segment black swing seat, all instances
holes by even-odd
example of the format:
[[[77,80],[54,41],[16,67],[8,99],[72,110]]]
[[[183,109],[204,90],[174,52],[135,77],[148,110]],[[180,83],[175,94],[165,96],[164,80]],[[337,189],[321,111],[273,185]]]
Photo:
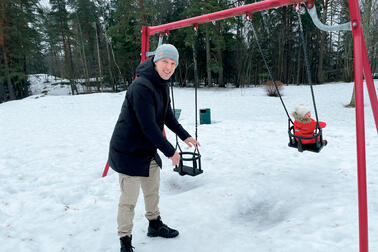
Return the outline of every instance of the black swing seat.
[[[177,172],[182,176],[186,175],[195,176],[200,174],[204,172],[201,168],[201,157],[200,153],[192,152],[180,152],[180,161],[179,163],[173,170]],[[192,161],[193,166],[190,166],[184,165],[184,161]],[[188,156],[190,157],[184,157],[184,155]]]
[[[291,126],[288,131],[289,135],[289,141],[288,146],[294,148],[298,149],[299,152],[308,151],[319,153],[322,149],[323,147],[327,145],[327,141],[325,140],[323,141],[321,128],[314,136],[308,137],[298,136],[292,133],[294,132],[294,126]],[[302,144],[302,139],[315,139],[316,141],[315,143],[309,144]]]

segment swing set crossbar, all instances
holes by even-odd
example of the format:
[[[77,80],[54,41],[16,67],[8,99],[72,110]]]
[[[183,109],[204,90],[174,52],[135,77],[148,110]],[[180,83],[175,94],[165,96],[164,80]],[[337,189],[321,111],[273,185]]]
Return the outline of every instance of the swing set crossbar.
[[[300,2],[305,2],[307,1],[289,0],[267,0],[249,4],[242,6],[220,11],[186,19],[165,24],[156,26],[149,27],[149,36],[157,33],[164,32],[167,30],[172,30],[190,26],[197,24],[206,23],[210,22],[224,19],[249,13],[258,12],[264,10],[285,6]]]
[[[257,2],[242,6],[206,14],[199,16],[177,21],[169,23],[156,26],[142,26],[142,36],[141,57],[141,61],[143,61],[147,58],[146,54],[149,49],[149,36],[159,33],[168,34],[172,30],[178,29],[191,26],[198,27],[198,24],[207,23],[224,19],[245,14],[249,13],[248,14],[261,11],[285,6],[293,4],[300,2],[306,2],[308,1],[288,0],[267,0],[263,1]]]

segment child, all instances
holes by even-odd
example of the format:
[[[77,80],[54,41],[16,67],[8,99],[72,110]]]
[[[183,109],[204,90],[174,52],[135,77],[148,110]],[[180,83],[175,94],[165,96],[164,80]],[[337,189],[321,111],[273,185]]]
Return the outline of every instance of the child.
[[[309,109],[305,106],[301,104],[296,107],[294,112],[292,112],[293,117],[295,118],[294,125],[294,134],[298,136],[309,137],[315,136],[315,132],[314,132],[317,127],[317,122],[313,119],[311,118],[311,114]],[[314,138],[312,139],[301,139],[302,144],[312,144],[316,143],[316,139]],[[319,126],[322,128],[326,127],[326,123],[325,122],[319,121]],[[323,140],[325,146],[326,143],[327,145],[327,140]],[[320,137],[319,140],[320,142]]]

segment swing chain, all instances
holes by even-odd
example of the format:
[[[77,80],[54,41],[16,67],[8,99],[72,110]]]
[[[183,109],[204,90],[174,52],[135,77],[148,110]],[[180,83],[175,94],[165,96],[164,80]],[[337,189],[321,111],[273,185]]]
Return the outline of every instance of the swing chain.
[[[198,140],[198,123],[197,116],[198,118],[197,111],[197,103],[198,97],[197,99],[198,80],[197,80],[195,84],[195,139]],[[194,32],[194,50],[195,58],[197,54],[197,50],[198,30],[198,24],[194,24],[193,26]],[[174,93],[173,89],[174,85],[173,78],[171,77],[171,86],[172,106],[174,112],[175,110]],[[176,144],[175,148],[177,151],[177,147],[179,149],[180,153],[184,153],[183,152],[179,143],[178,139],[178,135],[176,133]],[[196,147],[193,153],[193,158],[196,152],[200,155],[199,149],[197,148]]]
[[[195,75],[195,139],[198,140],[198,117],[197,113],[198,107],[197,109],[198,97],[197,92],[199,84],[198,81],[199,83],[198,77],[196,77],[196,73],[194,73]],[[194,52],[193,56],[195,57],[194,62],[195,60],[195,64],[194,66],[196,69],[197,56],[198,38],[198,24],[194,24],[194,33],[195,31],[194,38],[194,46],[193,48]],[[198,148],[194,149],[197,150]]]
[[[306,11],[305,8],[303,8],[301,3],[298,3],[294,4],[294,7],[295,11],[301,15],[304,15]]]
[[[173,88],[174,84],[172,76],[171,78],[171,86],[170,84],[171,88],[172,104],[174,115],[175,117],[175,108],[174,93]],[[176,133],[175,137],[176,139],[176,144],[175,148],[177,151],[177,147],[180,151],[181,153],[182,151],[182,150],[180,146],[178,141],[178,137]]]
[[[320,128],[317,110],[313,88],[311,76],[310,67],[307,50],[306,41],[305,42],[303,27],[300,14],[298,13],[297,12],[298,17],[300,32],[301,39],[304,56],[305,61],[306,69],[307,76],[311,91],[312,99],[315,113],[316,119],[316,125],[318,130],[321,131],[321,126]]]
[[[250,22],[253,34],[255,38],[257,45],[264,62],[265,66],[272,81],[279,96],[281,102],[283,106],[287,116],[290,122],[293,124],[293,122],[288,112],[284,102],[281,95],[279,91],[279,89],[274,79],[271,71],[267,63],[267,61],[262,50],[261,46],[259,41],[254,27],[251,19],[250,18]]]

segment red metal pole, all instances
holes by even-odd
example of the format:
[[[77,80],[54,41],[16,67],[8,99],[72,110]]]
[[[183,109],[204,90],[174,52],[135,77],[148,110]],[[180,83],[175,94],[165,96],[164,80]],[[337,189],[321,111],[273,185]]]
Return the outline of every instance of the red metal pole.
[[[349,4],[352,26],[353,37],[354,55],[355,88],[356,131],[357,153],[358,177],[358,191],[359,213],[359,238],[360,252],[368,252],[368,225],[367,202],[366,175],[366,164],[365,141],[364,111],[363,84],[363,36],[359,5],[357,0],[349,0]]]
[[[150,38],[149,30],[147,26],[142,26],[142,33],[141,50],[141,62],[142,62],[147,59],[146,52],[148,52],[149,48],[149,36]]]
[[[148,27],[149,35],[152,35],[157,33],[164,32],[167,30],[172,30],[190,26],[192,26],[195,24],[207,23],[213,21],[229,18],[235,16],[242,15],[248,13],[256,12],[292,4],[299,2],[305,2],[307,1],[291,0],[266,0],[264,1],[256,2],[251,4],[220,11],[212,13],[190,18],[157,26]]]
[[[364,74],[368,91],[372,109],[377,131],[378,134],[378,102],[375,87],[372,76],[371,69],[367,52],[366,45],[364,40],[362,40],[363,49],[363,62]]]
[[[107,175],[109,169],[109,165],[107,160],[107,162],[103,172],[102,177],[108,176]]]

